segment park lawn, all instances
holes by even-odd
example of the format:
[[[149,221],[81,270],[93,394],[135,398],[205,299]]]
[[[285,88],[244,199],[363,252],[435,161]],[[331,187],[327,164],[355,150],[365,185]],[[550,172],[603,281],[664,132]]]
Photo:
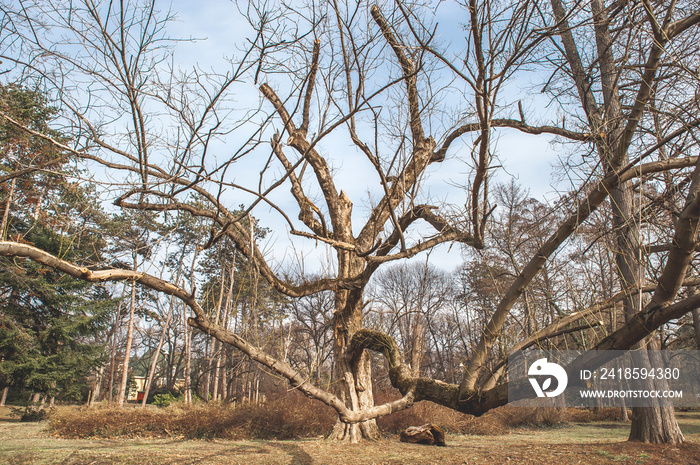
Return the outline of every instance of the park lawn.
[[[233,440],[135,439],[63,439],[49,436],[45,431],[45,423],[24,423],[8,419],[0,413],[0,464],[145,464],[149,465],[170,464],[354,464],[496,464],[507,463],[572,465],[577,464],[700,464],[700,412],[679,413],[678,417],[688,443],[679,446],[651,445],[626,442],[628,425],[612,422],[573,424],[555,428],[518,429],[509,434],[496,436],[447,435],[448,447],[425,446],[400,443],[396,437],[389,437],[380,441],[360,444],[340,444],[320,439],[310,439],[291,441]]]

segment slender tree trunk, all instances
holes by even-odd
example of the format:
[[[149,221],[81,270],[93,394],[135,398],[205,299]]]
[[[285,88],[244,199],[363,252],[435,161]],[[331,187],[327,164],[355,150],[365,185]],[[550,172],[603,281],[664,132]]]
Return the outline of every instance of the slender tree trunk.
[[[48,185],[41,190],[38,200],[34,208],[33,212],[32,217],[35,223],[36,223],[39,217],[41,211],[41,207],[44,196],[45,196],[48,189]]]
[[[209,399],[210,383],[213,371],[214,379],[212,394],[212,398],[215,402],[217,399],[218,377],[218,349],[220,345],[217,340],[212,337],[209,338],[207,361],[207,368],[205,376],[204,389],[206,401]],[[224,286],[226,274],[226,267],[222,264],[221,269],[220,286],[215,313],[215,324],[219,324],[220,320],[221,311],[224,295]],[[215,360],[216,358],[217,364],[215,365]]]
[[[185,352],[184,389],[184,401],[185,405],[190,405],[192,400],[190,380],[191,376],[191,333],[187,321],[187,315],[186,308],[183,308],[183,320]]]
[[[232,261],[229,268],[229,286],[227,291],[225,303],[223,307],[223,314],[221,320],[221,325],[228,330],[232,313],[233,303],[233,288],[235,280],[236,254],[234,253]],[[220,399],[224,400],[228,399],[228,391],[229,387],[227,382],[226,369],[226,360],[225,347],[219,343],[217,354],[217,372],[216,370],[217,381],[220,387]]]
[[[124,285],[118,306],[113,330],[113,338],[110,357],[110,372],[108,386],[108,402],[110,405],[113,401],[113,394],[116,363],[116,352],[117,338],[124,293],[126,288],[126,283]]]
[[[695,342],[698,349],[700,349],[700,309],[695,309],[692,313],[694,327],[695,333]]]
[[[226,369],[227,358],[226,354],[223,350],[221,353],[221,370],[220,368],[221,399],[225,400],[229,399],[231,393],[229,380],[230,378],[230,371]]]
[[[5,406],[6,401],[9,390],[9,387],[5,387],[3,390],[2,395],[0,399],[0,406]]]
[[[630,419],[626,405],[624,399],[621,399],[621,403],[623,404],[621,408],[621,421],[626,423],[630,421]]]
[[[191,331],[189,326],[187,323],[187,316],[188,308],[183,306],[182,320],[184,333],[184,350],[185,354],[184,383],[184,401],[185,405],[190,405],[192,401],[191,390]],[[197,246],[192,261],[189,274],[190,283],[193,294],[196,287],[194,273],[199,251],[199,246]]]
[[[3,215],[2,223],[0,226],[0,233],[3,240],[5,240],[7,236],[7,230],[9,217],[9,213],[11,206],[12,201],[14,194],[16,182],[16,177],[11,180],[10,190],[7,198]]]
[[[258,405],[259,405],[259,390],[260,378],[258,374],[255,379],[255,404]]]
[[[210,398],[211,377],[212,363],[214,350],[213,346],[214,346],[216,340],[212,337],[207,339],[206,344],[205,350],[205,354],[206,366],[201,389],[204,400],[208,402]]]
[[[212,399],[216,402],[219,398],[219,389],[221,361],[219,352],[220,348],[216,340],[213,345],[214,349],[213,356],[215,361],[213,370],[214,376],[213,388],[212,393]],[[211,366],[211,360],[210,363]]]
[[[127,394],[126,390],[127,386],[129,366],[130,356],[133,338],[134,317],[136,300],[136,290],[135,283],[132,283],[130,309],[130,313],[128,325],[127,339],[123,363],[123,368],[120,386],[118,394],[118,405],[122,407],[126,399]],[[135,258],[133,263],[136,263]]]

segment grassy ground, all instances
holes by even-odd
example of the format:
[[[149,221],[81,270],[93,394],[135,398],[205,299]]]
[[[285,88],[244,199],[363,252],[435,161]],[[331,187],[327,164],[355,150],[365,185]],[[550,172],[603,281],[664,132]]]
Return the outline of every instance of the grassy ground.
[[[350,464],[354,465],[367,464],[550,464],[564,465],[585,464],[700,464],[700,412],[678,413],[679,421],[688,441],[680,446],[659,446],[627,443],[628,425],[611,422],[572,424],[563,427],[544,429],[519,429],[507,435],[491,436],[467,436],[447,435],[448,447],[442,447],[402,444],[394,437],[375,442],[355,445],[334,443],[320,439],[289,441],[268,441],[248,440],[240,441],[218,440],[209,441],[166,439],[62,439],[50,436],[44,431],[45,423],[21,423],[3,416],[6,411],[0,411],[0,463],[9,464],[226,464]]]

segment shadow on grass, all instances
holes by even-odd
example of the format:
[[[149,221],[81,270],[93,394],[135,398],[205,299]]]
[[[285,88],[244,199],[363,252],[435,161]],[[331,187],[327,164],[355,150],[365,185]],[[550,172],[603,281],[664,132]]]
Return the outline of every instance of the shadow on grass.
[[[288,454],[292,459],[289,465],[309,465],[313,464],[313,458],[304,450],[300,446],[296,444],[290,443],[270,443],[269,446],[277,448]]]

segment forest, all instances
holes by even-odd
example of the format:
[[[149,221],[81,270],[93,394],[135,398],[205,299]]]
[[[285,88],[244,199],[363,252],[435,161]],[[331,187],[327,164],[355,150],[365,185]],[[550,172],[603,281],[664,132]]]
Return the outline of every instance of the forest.
[[[183,401],[263,404],[277,392],[293,389],[332,408],[338,417],[328,439],[355,442],[380,438],[377,419],[427,401],[476,417],[508,403],[508,355],[530,349],[599,351],[634,350],[642,364],[654,364],[646,350],[700,350],[700,263],[696,256],[700,210],[700,168],[698,164],[700,8],[693,0],[594,0],[317,2],[257,1],[231,3],[227,18],[207,18],[213,37],[193,35],[186,25],[201,13],[182,2],[13,0],[0,2],[0,386],[3,402],[114,404]],[[673,407],[659,403],[631,409],[630,441],[677,444],[684,441]],[[209,62],[224,43],[226,53]],[[224,37],[213,30],[223,20]]]

